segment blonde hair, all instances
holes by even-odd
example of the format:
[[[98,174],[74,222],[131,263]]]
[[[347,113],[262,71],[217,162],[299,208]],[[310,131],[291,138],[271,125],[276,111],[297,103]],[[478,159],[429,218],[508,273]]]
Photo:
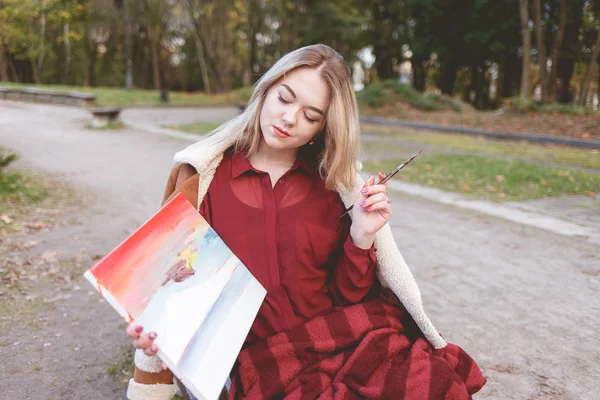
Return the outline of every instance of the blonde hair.
[[[313,163],[324,181],[327,188],[331,190],[341,187],[348,189],[352,187],[356,172],[356,168],[359,155],[359,141],[360,129],[356,99],[352,85],[350,72],[341,55],[330,47],[322,44],[318,44],[300,48],[287,54],[277,61],[260,79],[255,85],[250,99],[243,113],[224,124],[210,134],[222,137],[235,137],[235,151],[244,152],[249,156],[256,152],[261,139],[260,115],[267,94],[271,87],[288,73],[298,68],[309,67],[317,69],[330,89],[330,103],[325,116],[325,124],[321,132],[316,137],[313,145],[306,145],[299,149],[299,153]]]

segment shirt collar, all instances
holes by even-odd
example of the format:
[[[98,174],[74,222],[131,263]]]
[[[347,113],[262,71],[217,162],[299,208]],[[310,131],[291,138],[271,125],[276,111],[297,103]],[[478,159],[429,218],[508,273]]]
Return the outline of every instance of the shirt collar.
[[[244,153],[233,153],[231,157],[231,178],[233,179],[237,178],[248,171],[253,171],[257,173],[265,173],[261,171],[254,168],[246,157]],[[299,169],[303,170],[311,179],[317,176],[317,172],[302,158],[297,158],[290,171],[295,171],[293,170]]]

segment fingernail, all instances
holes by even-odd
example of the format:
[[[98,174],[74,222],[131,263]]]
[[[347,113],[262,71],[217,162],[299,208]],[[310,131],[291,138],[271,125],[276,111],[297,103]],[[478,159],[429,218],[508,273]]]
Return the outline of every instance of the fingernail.
[[[141,333],[143,331],[143,327],[141,326],[136,326],[135,328],[135,332],[137,333]]]
[[[154,340],[157,336],[158,335],[154,332],[153,332],[149,334],[149,338],[152,340]]]
[[[368,188],[364,188],[361,190],[361,194],[362,193],[364,194],[368,192]]]
[[[370,207],[366,208],[366,211],[370,211],[372,208],[372,206],[368,206]]]
[[[366,201],[362,201],[362,202],[358,204],[362,207],[364,207],[366,203]]]
[[[152,345],[150,348],[151,352],[156,352],[158,350],[157,347],[158,346]]]

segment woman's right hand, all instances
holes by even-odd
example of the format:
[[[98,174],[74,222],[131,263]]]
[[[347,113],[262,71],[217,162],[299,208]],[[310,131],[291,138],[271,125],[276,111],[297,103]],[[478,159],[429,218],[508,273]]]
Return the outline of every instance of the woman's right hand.
[[[130,324],[127,328],[127,333],[129,337],[133,339],[133,346],[137,349],[143,349],[144,354],[148,356],[152,356],[156,355],[159,349],[157,345],[154,342],[157,336],[156,332],[143,333],[143,327],[139,325],[134,324]],[[162,363],[163,370],[167,370],[168,368],[166,364]]]
[[[143,330],[143,326],[132,324],[128,326],[127,331],[128,336],[133,339],[133,344],[136,349],[143,349],[144,354],[150,356],[154,356],[158,351],[158,346],[153,342],[156,338],[157,334],[154,332],[146,333],[142,334]]]

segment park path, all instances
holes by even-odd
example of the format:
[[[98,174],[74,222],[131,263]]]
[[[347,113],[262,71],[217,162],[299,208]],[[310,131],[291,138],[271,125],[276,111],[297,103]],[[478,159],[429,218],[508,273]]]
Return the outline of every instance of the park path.
[[[489,382],[476,399],[594,399],[600,390],[600,302],[597,295],[600,285],[600,258],[597,247],[582,238],[564,236],[417,197],[393,192],[394,214],[391,224],[400,249],[418,281],[428,315],[447,340],[459,344],[480,364]],[[0,146],[11,148],[22,156],[17,166],[41,168],[71,181],[95,194],[95,201],[76,215],[81,224],[60,227],[37,237],[42,242],[37,252],[46,248],[57,249],[67,256],[84,250],[93,255],[104,255],[157,210],[170,167],[173,153],[187,145],[188,141],[132,129],[101,131],[83,129],[88,115],[84,111],[65,107],[28,105],[0,102]],[[106,375],[106,363],[118,357],[127,343],[119,319],[109,306],[88,289],[88,284],[80,278],[69,291],[70,297],[57,304],[57,309],[49,314],[50,322],[42,330],[33,331],[16,326],[1,334],[10,343],[18,341],[21,346],[0,346],[3,362],[0,366],[0,386],[4,388],[0,398],[73,398],[102,399],[123,397],[123,388]],[[139,109],[124,119],[142,121],[165,121],[174,110]],[[187,115],[185,122],[215,118],[215,109],[186,109],[179,116]],[[42,341],[52,337],[53,346],[43,347]],[[225,109],[222,116],[235,111]],[[71,350],[74,343],[79,351]]]

